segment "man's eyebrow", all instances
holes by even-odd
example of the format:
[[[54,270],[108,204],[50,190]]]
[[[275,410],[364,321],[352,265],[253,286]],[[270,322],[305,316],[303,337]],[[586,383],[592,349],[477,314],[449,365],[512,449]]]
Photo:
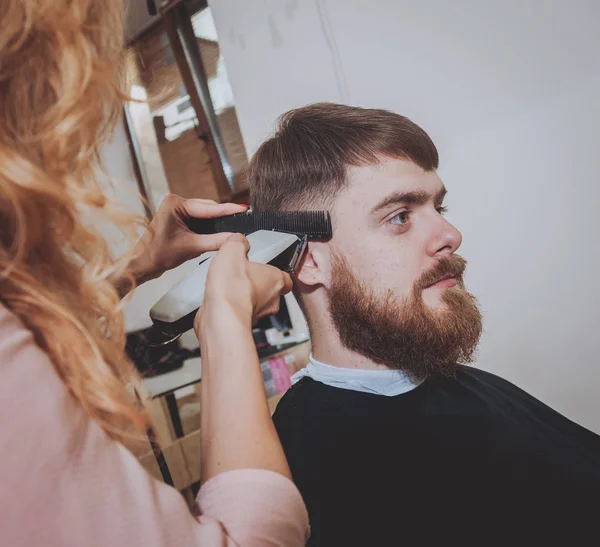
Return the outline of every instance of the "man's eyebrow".
[[[441,204],[444,200],[445,196],[447,195],[448,191],[445,186],[442,186],[442,187],[436,194],[434,198],[434,203],[439,204]]]
[[[423,205],[432,200],[437,204],[442,202],[447,192],[447,188],[443,187],[434,195],[425,191],[394,192],[384,198],[373,207],[371,214],[376,213],[392,205],[402,204],[413,205]]]

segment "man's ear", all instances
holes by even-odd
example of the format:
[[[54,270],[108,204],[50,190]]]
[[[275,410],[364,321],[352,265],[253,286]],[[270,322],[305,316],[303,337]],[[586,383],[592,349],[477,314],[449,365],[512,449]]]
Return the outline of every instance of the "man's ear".
[[[296,280],[307,287],[319,285],[329,286],[331,275],[331,260],[329,247],[327,243],[315,241],[312,241],[307,244],[307,248],[296,270],[295,275]]]

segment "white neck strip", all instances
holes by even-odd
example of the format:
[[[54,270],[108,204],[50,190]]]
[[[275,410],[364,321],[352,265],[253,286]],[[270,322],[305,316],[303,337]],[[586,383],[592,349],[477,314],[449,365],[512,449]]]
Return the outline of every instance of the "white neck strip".
[[[422,382],[413,382],[404,372],[397,370],[371,370],[342,368],[329,365],[318,361],[311,355],[307,366],[292,376],[292,383],[294,384],[304,377],[308,377],[332,387],[386,396],[396,396],[410,391],[417,387]]]

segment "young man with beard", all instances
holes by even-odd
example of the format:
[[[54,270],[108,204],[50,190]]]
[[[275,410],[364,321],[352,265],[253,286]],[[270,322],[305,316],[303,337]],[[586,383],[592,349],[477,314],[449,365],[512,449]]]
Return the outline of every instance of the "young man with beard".
[[[595,524],[594,509],[600,502],[600,438],[562,416],[518,388],[497,376],[469,367],[483,326],[475,298],[466,291],[463,280],[466,261],[456,254],[462,234],[444,218],[445,187],[437,174],[438,153],[428,134],[409,120],[391,112],[320,103],[285,114],[275,135],[261,146],[250,164],[249,175],[254,210],[330,210],[333,222],[333,238],[327,242],[311,242],[295,277],[295,291],[310,326],[313,352],[309,366],[294,377],[295,384],[280,401],[274,419],[296,482],[305,499],[311,519],[313,546],[423,545],[445,543],[539,545],[547,538],[575,545]]]

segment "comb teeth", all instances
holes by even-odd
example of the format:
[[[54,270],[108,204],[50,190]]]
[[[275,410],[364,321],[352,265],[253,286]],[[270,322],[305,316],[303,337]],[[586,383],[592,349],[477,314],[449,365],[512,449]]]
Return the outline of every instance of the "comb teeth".
[[[297,212],[262,212],[254,213],[254,226],[255,230],[274,230],[299,234],[305,234],[312,239],[328,239],[331,235],[331,220],[328,212],[321,211],[301,211]]]
[[[332,224],[329,212],[323,211],[312,211],[256,212],[250,211],[244,213],[212,219],[190,219],[188,225],[193,232],[208,234],[222,232],[235,232],[247,235],[258,230],[272,230],[302,235],[306,235],[310,239],[329,239],[332,234]]]

